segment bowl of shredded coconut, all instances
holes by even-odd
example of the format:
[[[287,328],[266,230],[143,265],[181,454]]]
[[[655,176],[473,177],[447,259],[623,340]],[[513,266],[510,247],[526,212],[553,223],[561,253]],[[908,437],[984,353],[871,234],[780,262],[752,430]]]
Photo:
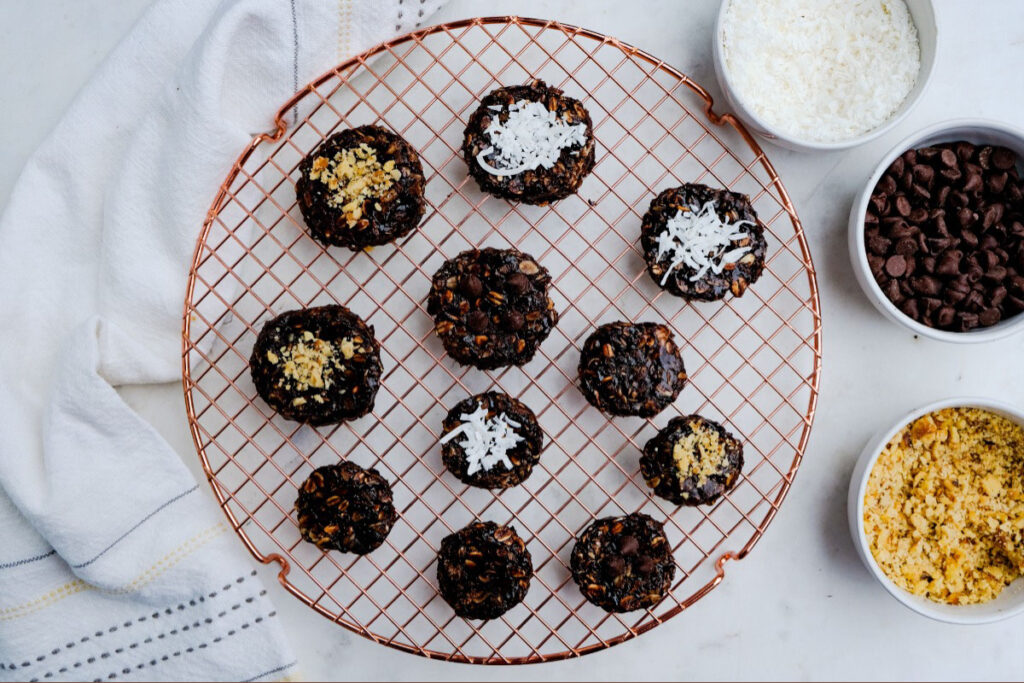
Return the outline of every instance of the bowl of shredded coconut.
[[[724,0],[718,16],[714,45],[715,72],[730,106],[754,132],[784,147],[800,151],[821,151],[845,149],[878,137],[901,121],[919,100],[933,71],[938,30],[931,0]]]

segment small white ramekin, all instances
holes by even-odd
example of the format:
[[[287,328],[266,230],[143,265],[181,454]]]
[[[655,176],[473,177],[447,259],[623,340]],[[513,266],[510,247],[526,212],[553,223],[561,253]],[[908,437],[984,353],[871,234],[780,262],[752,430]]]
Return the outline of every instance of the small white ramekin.
[[[907,607],[925,616],[941,621],[958,624],[980,624],[1001,620],[1024,612],[1024,578],[1017,579],[1008,586],[993,600],[982,604],[954,605],[939,603],[909,593],[890,580],[878,566],[873,558],[863,524],[865,491],[872,468],[887,443],[904,427],[922,416],[941,409],[953,407],[973,407],[985,409],[1004,416],[1024,427],[1024,412],[1010,405],[986,398],[962,397],[938,401],[905,414],[890,427],[871,438],[861,453],[852,475],[848,496],[848,520],[854,544],[865,566],[891,595]]]
[[[938,30],[934,6],[930,0],[906,0],[913,21],[917,29],[921,53],[921,67],[916,83],[900,107],[888,120],[878,127],[859,136],[836,142],[822,142],[802,139],[783,132],[765,122],[743,100],[731,81],[725,60],[723,45],[723,29],[724,19],[730,0],[723,0],[716,20],[713,43],[713,59],[716,76],[730,107],[753,132],[785,148],[803,152],[843,150],[856,146],[881,136],[905,118],[919,101],[931,77],[935,65]]]
[[[990,342],[1024,330],[1024,312],[986,328],[978,328],[965,332],[942,331],[926,326],[908,317],[887,298],[870,271],[864,239],[864,219],[873,189],[890,164],[906,150],[939,143],[963,140],[977,144],[1001,145],[1011,149],[1024,159],[1024,132],[1007,124],[983,119],[958,119],[935,124],[913,134],[896,145],[884,156],[851,208],[848,231],[848,247],[855,277],[868,298],[884,316],[919,335],[945,342],[962,343]]]

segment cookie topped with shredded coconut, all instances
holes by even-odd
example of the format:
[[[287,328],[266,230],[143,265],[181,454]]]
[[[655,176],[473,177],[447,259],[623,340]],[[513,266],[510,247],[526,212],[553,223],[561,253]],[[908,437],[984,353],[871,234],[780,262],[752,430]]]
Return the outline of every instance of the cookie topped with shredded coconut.
[[[505,394],[497,392],[487,392],[463,400],[451,409],[444,421],[440,442],[442,446],[442,459],[448,469],[464,483],[483,488],[506,488],[517,485],[528,477],[539,458],[543,442],[542,434],[534,414],[525,404]]]
[[[889,120],[904,103],[917,81],[921,68],[921,49],[915,25],[904,0],[728,0],[720,35],[725,71],[740,100],[768,125],[780,132],[813,142],[841,142],[867,133]]]
[[[711,301],[723,298],[730,293],[738,297],[761,276],[764,266],[766,243],[763,230],[746,196],[697,184],[689,184],[665,190],[654,199],[643,219],[641,241],[649,274],[660,287],[689,300]]]
[[[543,204],[563,198],[577,191],[584,177],[592,170],[594,162],[594,142],[589,114],[579,101],[564,95],[561,91],[536,80],[528,85],[500,88],[489,93],[470,117],[463,145],[463,153],[471,174],[483,190],[500,197],[532,204]]]

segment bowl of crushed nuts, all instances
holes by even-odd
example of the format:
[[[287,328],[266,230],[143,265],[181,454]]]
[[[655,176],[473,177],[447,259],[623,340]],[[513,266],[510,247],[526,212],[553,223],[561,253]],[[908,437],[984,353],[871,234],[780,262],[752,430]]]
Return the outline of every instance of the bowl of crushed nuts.
[[[933,125],[906,138],[884,156],[851,209],[848,234],[850,256],[858,283],[882,314],[918,335],[953,343],[987,342],[1024,330],[1024,132],[1006,124],[987,120],[955,120]]]
[[[848,516],[853,541],[865,566],[894,598],[914,611],[942,622],[979,625],[1024,613],[1024,479],[1024,411],[1001,402],[982,398],[957,398],[940,401],[909,412],[868,442],[853,472],[848,497]]]

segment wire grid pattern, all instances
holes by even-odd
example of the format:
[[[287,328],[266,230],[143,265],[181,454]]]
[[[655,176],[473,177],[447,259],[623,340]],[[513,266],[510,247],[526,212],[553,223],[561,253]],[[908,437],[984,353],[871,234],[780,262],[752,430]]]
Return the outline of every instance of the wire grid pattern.
[[[796,214],[764,153],[733,118],[713,115],[708,94],[682,74],[614,39],[550,21],[499,17],[456,22],[413,33],[345,63],[303,89],[278,113],[278,131],[258,137],[241,156],[211,210],[196,252],[185,309],[184,384],[193,436],[218,500],[251,552],[261,561],[281,563],[280,583],[321,614],[375,641],[426,656],[485,663],[535,662],[582,654],[626,640],[666,620],[707,593],[722,579],[724,560],[744,557],[770,523],[795,475],[813,419],[820,362],[820,317],[813,268]],[[486,91],[538,77],[583,101],[593,117],[598,162],[578,194],[543,208],[514,204],[480,193],[459,153],[465,121]],[[363,252],[321,247],[307,235],[294,197],[301,157],[334,131],[363,124],[381,124],[403,135],[420,153],[427,179],[427,212],[420,229],[398,243]],[[261,325],[288,309],[342,303],[373,325],[382,348],[384,378],[372,415],[342,425],[314,428],[284,420],[257,397],[247,360]],[[559,323],[530,364],[487,372],[459,366],[446,356],[425,310],[431,276],[443,261],[470,247],[517,247],[550,270]],[[765,274],[743,297],[692,305],[659,289],[646,273],[638,242],[640,219],[657,191],[686,182],[699,182],[747,193],[765,226],[769,252]],[[576,389],[579,349],[595,326],[618,319],[663,321],[676,333],[691,380],[676,403],[651,420],[604,417]],[[584,600],[566,568],[576,535],[594,518],[642,510],[664,522],[679,570],[669,595],[653,610],[610,615]],[[466,486],[444,471],[437,441],[446,410],[468,395],[494,388],[520,398],[535,411],[547,440],[539,464],[525,484],[498,493]],[[435,590],[436,553],[442,538],[477,518],[512,524],[527,543],[536,573],[525,601],[498,619],[474,623],[455,616]],[[301,540],[293,507],[298,487],[314,468],[344,459],[378,469],[392,484],[400,518],[384,545],[366,557],[323,551]],[[638,471],[641,446],[672,417],[694,412],[722,422],[743,440],[746,462],[737,486],[709,508],[679,508],[651,496]]]

